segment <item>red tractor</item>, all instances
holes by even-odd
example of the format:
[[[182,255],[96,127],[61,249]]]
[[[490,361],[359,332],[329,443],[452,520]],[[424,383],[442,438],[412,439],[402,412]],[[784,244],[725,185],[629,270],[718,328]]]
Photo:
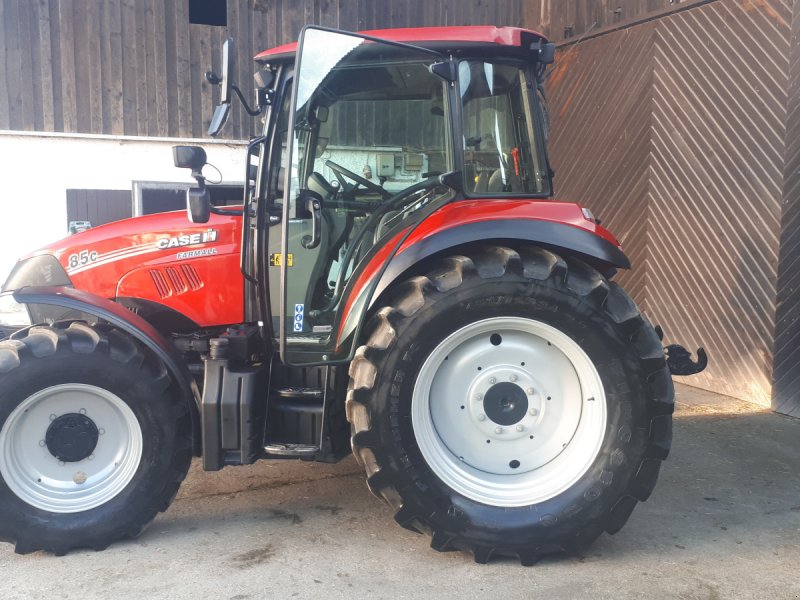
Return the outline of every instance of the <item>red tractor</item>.
[[[473,27],[385,30],[357,35],[308,26],[298,42],[257,55],[256,107],[250,108],[232,77],[235,52],[231,39],[223,47],[223,74],[206,76],[222,93],[209,133],[215,135],[224,124],[234,93],[265,127],[248,145],[243,207],[213,207],[202,173],[206,155],[200,147],[175,147],[175,166],[190,168],[198,183],[187,195],[187,211],[134,218],[81,232],[20,260],[4,284],[0,305],[5,340],[0,343],[0,537],[21,552],[104,548],[116,540],[135,536],[173,500],[194,455],[208,471],[268,459],[338,461],[351,450],[366,471],[368,487],[391,506],[400,526],[431,535],[434,550],[462,549],[484,563],[493,555],[516,556],[526,565],[549,553],[577,551],[602,533],[620,530],[637,503],[649,497],[671,442],[673,388],[670,372],[684,375],[703,369],[679,345],[662,349],[661,337],[612,277],[630,264],[619,244],[585,207],[551,200],[552,178],[546,147],[548,125],[542,87],[555,48],[536,32],[513,28]]]

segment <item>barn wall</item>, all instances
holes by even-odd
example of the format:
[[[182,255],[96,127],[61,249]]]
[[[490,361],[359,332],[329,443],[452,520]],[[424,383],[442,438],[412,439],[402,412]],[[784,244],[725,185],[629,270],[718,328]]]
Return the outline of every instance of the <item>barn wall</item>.
[[[797,284],[800,279],[797,236],[797,144],[787,126],[798,119],[796,110],[789,120],[788,98],[797,103],[797,91],[789,95],[789,64],[793,1],[718,0],[634,26],[563,46],[550,84],[554,130],[552,145],[558,199],[585,201],[621,239],[633,259],[634,271],[620,278],[654,323],[662,324],[670,341],[678,341],[690,347],[705,346],[712,360],[706,372],[686,382],[761,404],[769,404],[773,393],[773,357],[782,370],[775,377],[782,386],[797,385],[800,367],[790,348],[798,346]],[[782,302],[777,346],[775,323],[779,296]],[[797,62],[796,40],[792,59]],[[786,361],[777,362],[782,351]]]
[[[622,242],[635,268],[620,274],[619,281],[641,306],[646,306],[648,265],[648,197],[652,108],[652,66],[653,44],[652,26],[642,26],[612,35],[600,37],[562,50],[548,82],[548,94],[551,116],[550,160],[555,171],[554,188],[557,199],[584,203]]]
[[[267,48],[295,40],[303,26],[311,23],[349,30],[432,25],[488,24],[521,25],[522,0],[398,0],[378,2],[371,0],[227,0],[227,27],[189,24],[188,0],[0,0],[0,93],[0,129],[10,130],[151,136],[204,137],[219,90],[205,81],[204,74],[212,65],[218,73],[222,40],[231,35],[236,39],[239,56],[237,79],[249,91],[255,64],[248,58]],[[222,136],[241,140],[252,134],[257,123],[233,102],[231,118]]]
[[[784,170],[783,208],[778,276],[777,306],[773,377],[773,405],[776,410],[800,418],[800,332],[800,1],[794,3],[790,43],[786,125],[786,142]]]

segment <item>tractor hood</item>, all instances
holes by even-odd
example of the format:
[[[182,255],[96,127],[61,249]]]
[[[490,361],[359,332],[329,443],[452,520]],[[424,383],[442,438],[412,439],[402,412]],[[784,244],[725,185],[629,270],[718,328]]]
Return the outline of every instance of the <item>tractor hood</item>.
[[[171,307],[181,296],[181,303],[194,292],[210,287],[225,287],[227,292],[217,291],[216,300],[234,300],[241,297],[242,279],[239,270],[241,235],[241,216],[212,214],[208,224],[190,223],[184,210],[121,220],[69,236],[20,259],[3,285],[3,292],[36,285],[70,285],[108,299],[127,297],[156,302]],[[199,324],[218,324],[220,317],[211,315],[209,310],[188,310],[181,305],[181,313],[190,316]],[[232,317],[240,317],[242,308],[240,303]],[[230,297],[232,289],[239,289],[235,299]]]

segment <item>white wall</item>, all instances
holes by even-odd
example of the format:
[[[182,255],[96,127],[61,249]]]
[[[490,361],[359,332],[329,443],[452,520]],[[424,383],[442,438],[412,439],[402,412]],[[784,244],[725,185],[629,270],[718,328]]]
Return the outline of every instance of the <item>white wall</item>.
[[[223,182],[241,182],[244,178],[245,142],[221,142],[214,140],[188,140],[10,132],[0,132],[0,283],[4,280],[17,258],[67,235],[66,189],[101,189],[132,190],[132,181],[193,182],[187,170],[173,167],[171,147],[176,144],[198,144],[205,148],[210,162],[222,172]],[[212,180],[216,175],[210,168],[207,173]]]

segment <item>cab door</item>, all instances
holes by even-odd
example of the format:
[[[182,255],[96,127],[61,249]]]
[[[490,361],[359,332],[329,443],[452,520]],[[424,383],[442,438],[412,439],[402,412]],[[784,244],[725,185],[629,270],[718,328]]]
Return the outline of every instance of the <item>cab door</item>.
[[[281,354],[285,362],[294,365],[328,363],[346,358],[355,340],[338,340],[341,313],[348,297],[348,285],[378,249],[403,227],[406,218],[442,189],[436,176],[452,168],[450,133],[446,116],[447,83],[429,68],[443,59],[433,51],[309,26],[301,34],[295,66],[295,82],[289,114],[280,252],[270,259],[281,275],[279,313]],[[368,299],[358,298],[364,307]]]

